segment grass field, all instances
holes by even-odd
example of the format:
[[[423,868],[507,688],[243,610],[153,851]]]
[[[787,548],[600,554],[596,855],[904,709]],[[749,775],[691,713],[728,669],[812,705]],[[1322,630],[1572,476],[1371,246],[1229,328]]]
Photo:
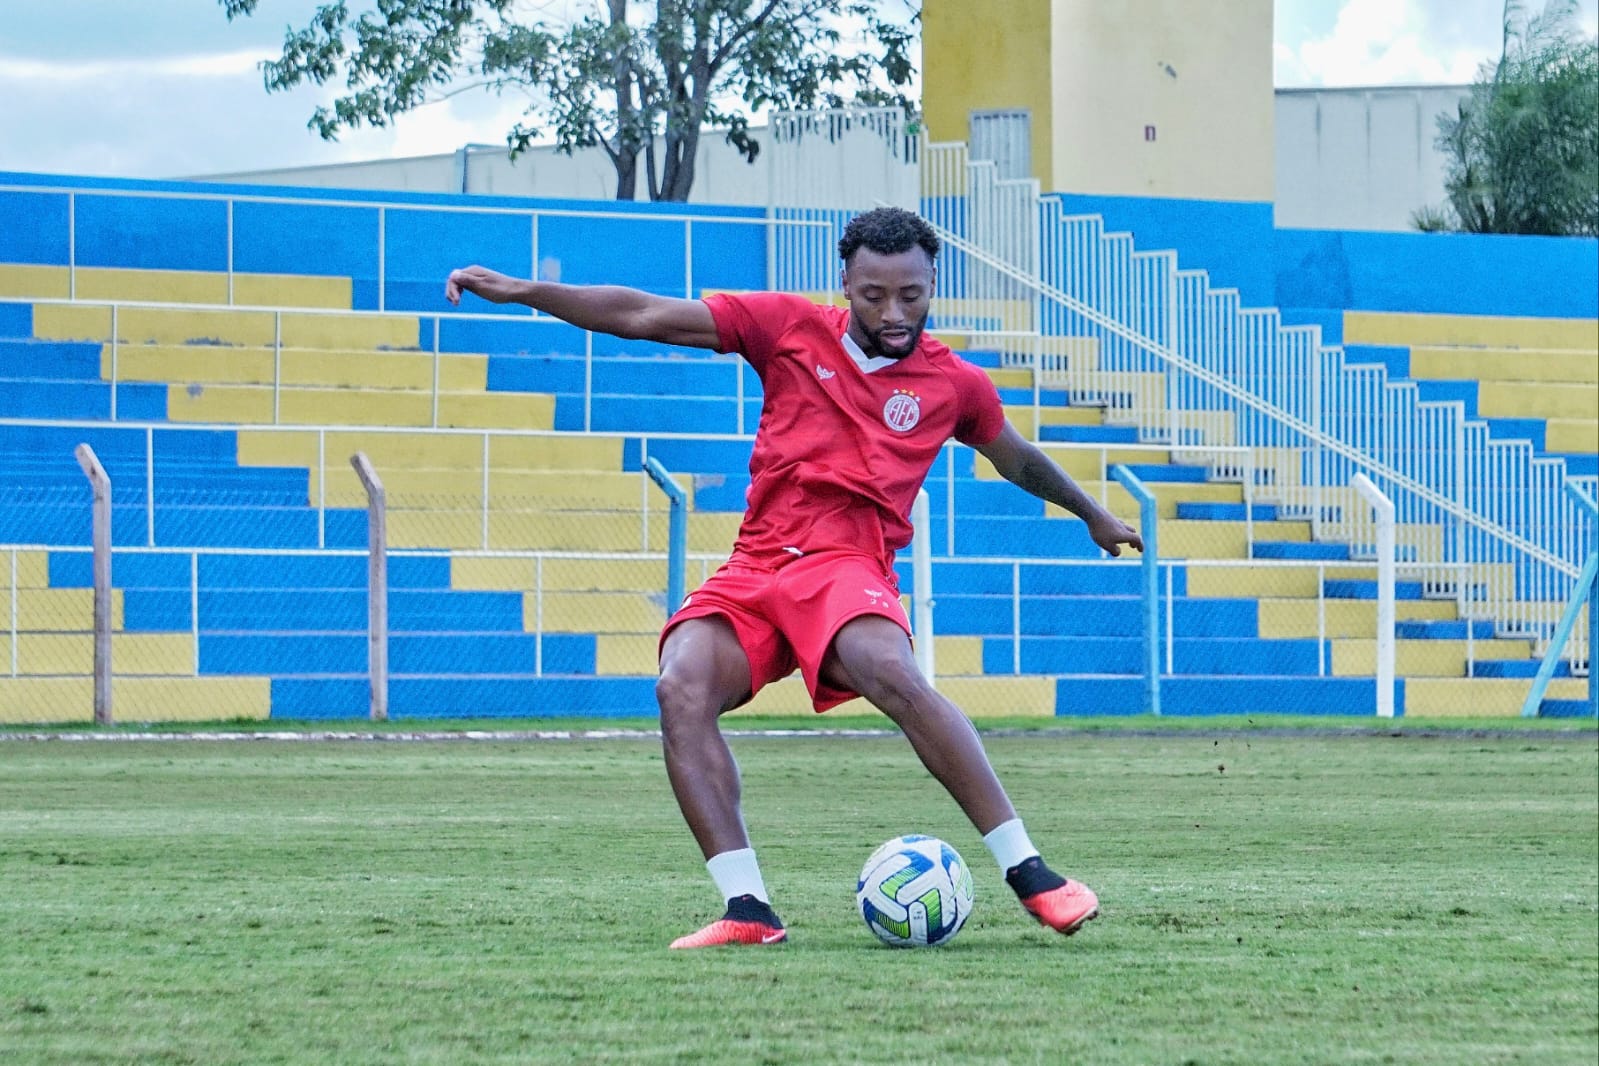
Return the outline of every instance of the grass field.
[[[590,1063],[1593,1063],[1599,1060],[1599,751],[1593,728],[1423,731],[1412,721],[1392,735],[1236,729],[1142,734],[1109,727],[989,736],[989,751],[1047,857],[1100,891],[1104,914],[1069,941],[1033,925],[1013,902],[976,835],[897,738],[738,738],[749,822],[791,943],[778,948],[669,953],[667,942],[719,913],[720,904],[671,801],[655,739],[386,742],[0,740],[0,1060],[9,1063]],[[854,874],[876,843],[910,830],[944,835],[979,874],[975,917],[948,948],[908,953],[878,946],[853,911]]]

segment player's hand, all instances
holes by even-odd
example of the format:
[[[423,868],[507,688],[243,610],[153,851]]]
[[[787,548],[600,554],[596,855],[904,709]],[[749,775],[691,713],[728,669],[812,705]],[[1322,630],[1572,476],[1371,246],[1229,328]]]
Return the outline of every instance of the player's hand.
[[[1139,532],[1128,524],[1107,511],[1102,510],[1088,520],[1088,531],[1094,543],[1112,556],[1117,557],[1121,556],[1121,546],[1125,544],[1143,553],[1144,545]]]
[[[445,297],[453,305],[459,305],[462,292],[471,292],[490,302],[499,303],[509,303],[516,298],[518,291],[516,279],[481,266],[473,265],[452,271],[446,280]]]

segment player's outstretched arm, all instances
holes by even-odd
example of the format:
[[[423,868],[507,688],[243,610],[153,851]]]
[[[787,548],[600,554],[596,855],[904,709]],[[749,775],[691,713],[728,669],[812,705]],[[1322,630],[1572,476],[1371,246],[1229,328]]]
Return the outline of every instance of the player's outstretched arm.
[[[1084,520],[1093,541],[1112,556],[1119,556],[1123,544],[1143,552],[1143,543],[1138,531],[1112,514],[1081,489],[1063,469],[1034,444],[1024,439],[1009,423],[993,442],[978,449],[1003,477],[1035,496],[1063,507]]]
[[[452,270],[445,285],[445,297],[458,306],[462,293],[472,293],[493,303],[520,303],[585,329],[631,339],[642,339],[686,347],[717,348],[718,334],[709,308],[700,300],[668,298],[622,286],[582,286],[515,278],[477,265]]]

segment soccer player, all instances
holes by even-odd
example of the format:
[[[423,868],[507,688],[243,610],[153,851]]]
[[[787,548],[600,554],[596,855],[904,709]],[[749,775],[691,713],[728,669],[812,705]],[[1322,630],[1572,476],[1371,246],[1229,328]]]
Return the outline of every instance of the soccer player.
[[[517,279],[474,265],[450,273],[444,295],[455,304],[466,291],[496,303],[521,303],[590,331],[740,354],[762,378],[765,398],[751,458],[748,505],[730,558],[668,618],[660,642],[657,694],[670,785],[727,906],[723,917],[670,945],[674,948],[782,943],[787,933],[772,907],[742,818],[739,769],[718,725],[720,715],[749,701],[762,687],[799,669],[817,712],[862,696],[902,729],[919,758],[975,825],[1023,907],[1040,922],[1069,936],[1099,912],[1095,893],[1045,865],[992,768],[970,720],[920,673],[893,571],[894,554],[911,541],[910,508],[931,466],[950,437],[976,448],[1011,483],[1082,518],[1093,541],[1110,555],[1143,547],[1139,534],[1084,493],[1060,467],[1007,423],[995,385],[985,373],[924,333],[936,277],[937,233],[914,212],[881,207],[850,220],[839,243],[846,308],[820,306],[793,294],[765,293],[675,299],[615,286],[576,286]]]

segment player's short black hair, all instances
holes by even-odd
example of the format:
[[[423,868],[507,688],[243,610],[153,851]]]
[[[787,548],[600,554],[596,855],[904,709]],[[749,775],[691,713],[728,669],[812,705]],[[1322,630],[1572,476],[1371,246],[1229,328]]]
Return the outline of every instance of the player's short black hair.
[[[916,213],[897,207],[880,207],[854,217],[847,224],[838,245],[839,255],[846,266],[858,249],[863,247],[882,255],[894,255],[918,246],[927,252],[930,259],[936,260],[940,247],[940,240],[931,226]]]

